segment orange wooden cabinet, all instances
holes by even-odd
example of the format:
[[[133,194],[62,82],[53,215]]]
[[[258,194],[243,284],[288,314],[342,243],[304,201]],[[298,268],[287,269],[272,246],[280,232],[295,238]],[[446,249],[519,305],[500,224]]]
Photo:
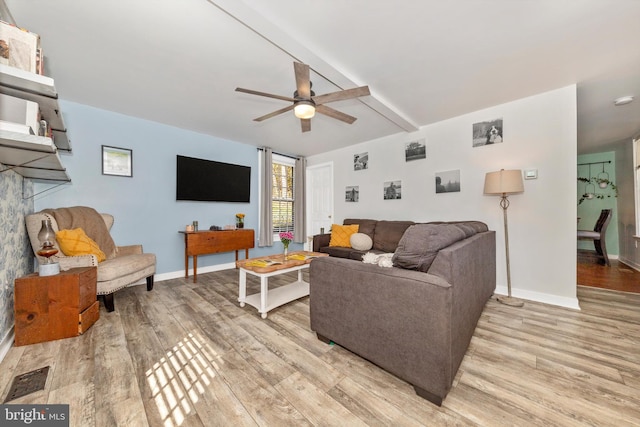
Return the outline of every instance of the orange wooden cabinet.
[[[198,255],[210,254],[235,251],[235,258],[238,262],[238,251],[245,249],[245,258],[249,258],[249,249],[255,247],[254,230],[248,229],[231,230],[211,231],[207,230],[201,231],[180,231],[185,236],[185,278],[188,278],[189,256],[193,257],[194,276],[193,279],[195,284],[197,280],[197,259]]]
[[[14,293],[15,329],[15,345],[20,346],[76,336],[85,332],[99,317],[99,305],[96,295],[97,267],[84,267],[71,269],[56,275],[42,277],[35,273],[16,279]]]

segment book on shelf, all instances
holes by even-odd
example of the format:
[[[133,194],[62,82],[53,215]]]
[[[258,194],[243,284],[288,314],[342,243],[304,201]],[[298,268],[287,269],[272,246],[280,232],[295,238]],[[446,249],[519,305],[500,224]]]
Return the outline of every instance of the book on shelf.
[[[267,267],[275,265],[279,265],[284,264],[280,261],[278,261],[267,259],[258,259],[254,260],[251,260],[245,263],[245,266],[254,267]]]
[[[42,56],[40,45],[40,37],[36,34],[6,22],[0,20],[0,63],[30,72],[37,73],[42,64]],[[41,57],[40,64],[38,64],[38,57]]]

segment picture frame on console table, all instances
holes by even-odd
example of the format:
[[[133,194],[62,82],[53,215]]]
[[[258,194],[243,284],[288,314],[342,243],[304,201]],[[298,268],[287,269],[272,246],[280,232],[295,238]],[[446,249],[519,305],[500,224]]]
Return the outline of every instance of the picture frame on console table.
[[[123,148],[102,145],[102,174],[105,175],[132,177],[132,150]]]

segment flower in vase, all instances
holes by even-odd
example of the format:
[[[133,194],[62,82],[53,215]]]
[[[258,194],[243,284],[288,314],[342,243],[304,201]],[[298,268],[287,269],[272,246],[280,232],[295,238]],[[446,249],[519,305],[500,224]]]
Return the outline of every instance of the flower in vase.
[[[288,231],[284,232],[280,232],[279,235],[280,239],[283,244],[285,248],[288,248],[289,243],[293,240],[293,233],[292,233]]]

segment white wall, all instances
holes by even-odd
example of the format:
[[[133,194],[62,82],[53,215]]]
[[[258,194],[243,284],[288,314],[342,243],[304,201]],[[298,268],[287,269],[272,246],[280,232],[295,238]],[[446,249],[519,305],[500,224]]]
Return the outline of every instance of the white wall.
[[[474,219],[486,222],[497,234],[497,293],[506,293],[506,268],[502,214],[497,197],[483,195],[484,176],[488,172],[502,169],[538,169],[538,180],[525,180],[525,193],[510,197],[509,228],[513,296],[576,308],[576,214],[575,189],[577,152],[576,139],[576,86],[567,87],[468,114],[426,126],[412,134],[402,133],[308,158],[308,166],[330,161],[334,162],[335,223],[341,223],[344,218],[407,219],[417,221]],[[492,119],[503,118],[504,143],[472,148],[472,124]],[[461,192],[435,194],[435,172],[460,170]],[[405,162],[405,143],[426,137],[427,159]],[[402,200],[383,200],[383,182],[402,180]],[[369,152],[368,170],[353,171],[353,155]],[[344,202],[345,186],[359,186],[360,200],[356,203]]]
[[[618,220],[619,256],[619,260],[628,265],[640,270],[640,249],[636,239],[632,236],[636,235],[635,178],[633,151],[633,141],[631,138],[625,141],[622,141],[616,144],[615,152],[616,166],[616,183],[618,187],[619,193],[617,200]]]

